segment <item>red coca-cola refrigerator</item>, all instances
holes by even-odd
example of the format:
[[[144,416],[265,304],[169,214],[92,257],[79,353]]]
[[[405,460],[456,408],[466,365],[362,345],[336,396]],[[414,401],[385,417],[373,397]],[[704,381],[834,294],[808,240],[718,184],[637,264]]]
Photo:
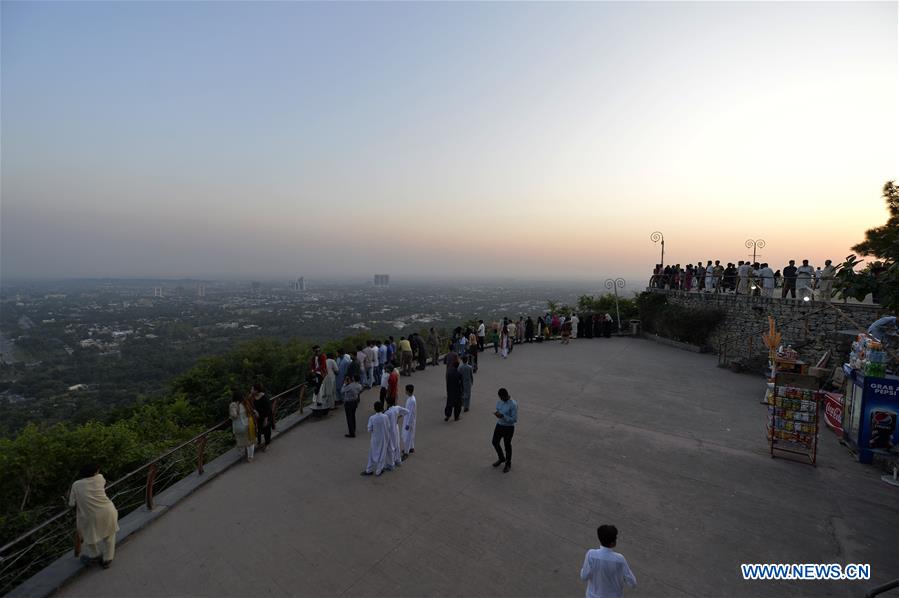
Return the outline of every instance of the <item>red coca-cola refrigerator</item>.
[[[899,452],[899,428],[896,421],[899,416],[899,377],[891,375],[883,378],[866,376],[844,364],[844,371],[848,377],[842,417],[843,437],[850,446],[857,451],[859,461],[863,463],[871,463],[876,452]]]

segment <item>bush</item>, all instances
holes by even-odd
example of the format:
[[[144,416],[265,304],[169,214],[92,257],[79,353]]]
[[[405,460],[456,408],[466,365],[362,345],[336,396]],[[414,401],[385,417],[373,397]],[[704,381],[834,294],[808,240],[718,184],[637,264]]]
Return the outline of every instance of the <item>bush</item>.
[[[706,310],[687,308],[681,306],[668,304],[667,295],[645,292],[638,297],[636,302],[643,329],[667,338],[700,346],[704,346],[707,342],[710,335],[723,318],[723,313],[718,310]]]

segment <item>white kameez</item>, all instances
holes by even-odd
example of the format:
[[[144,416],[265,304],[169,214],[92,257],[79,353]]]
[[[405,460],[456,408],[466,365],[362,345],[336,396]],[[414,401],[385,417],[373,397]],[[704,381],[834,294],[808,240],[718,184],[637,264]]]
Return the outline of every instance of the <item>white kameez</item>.
[[[336,381],[336,376],[339,370],[336,362],[332,359],[326,359],[326,366],[327,374],[322,382],[320,390],[316,398],[316,408],[323,409],[334,409],[337,394]]]
[[[814,274],[814,269],[810,266],[800,266],[797,270],[796,287],[799,298],[811,297],[812,293],[812,282]]]
[[[99,473],[89,478],[85,478],[75,481],[71,488],[68,505],[76,507],[76,527],[84,543],[89,557],[93,558],[102,555],[103,560],[108,562],[114,558],[116,533],[119,529],[117,509],[105,493],[105,478]]]
[[[714,274],[713,267],[709,267],[706,269],[705,282],[705,292],[711,292],[714,288]]]
[[[385,411],[388,421],[388,446],[387,463],[393,465],[400,465],[402,460],[401,456],[400,437],[398,423],[399,416],[405,416],[409,413],[405,408],[398,405],[393,405]]]
[[[414,395],[408,397],[405,406],[407,413],[404,417],[404,424],[401,433],[402,444],[404,452],[408,453],[415,448],[415,437],[417,409],[417,401]]]
[[[575,338],[577,337],[579,318],[576,316],[572,316],[571,321],[570,319],[571,325],[571,338]]]
[[[367,429],[371,434],[370,447],[368,461],[365,472],[380,475],[387,465],[388,451],[388,417],[383,413],[375,413],[368,419]]]

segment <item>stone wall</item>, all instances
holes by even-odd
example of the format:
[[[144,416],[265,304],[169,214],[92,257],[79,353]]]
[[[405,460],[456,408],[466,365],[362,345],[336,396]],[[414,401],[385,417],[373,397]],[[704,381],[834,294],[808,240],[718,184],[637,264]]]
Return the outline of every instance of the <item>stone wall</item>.
[[[858,331],[841,313],[865,328],[885,313],[879,305],[834,302],[829,306],[822,302],[723,294],[713,294],[652,289],[652,291],[666,294],[670,303],[689,308],[719,310],[726,315],[708,341],[721,359],[722,365],[731,365],[735,360],[754,370],[764,364],[767,356],[767,348],[762,344],[761,334],[768,329],[768,315],[773,316],[777,329],[783,336],[783,346],[792,345],[804,360],[813,365],[829,348],[832,352],[831,366],[841,363],[848,357],[848,344]]]

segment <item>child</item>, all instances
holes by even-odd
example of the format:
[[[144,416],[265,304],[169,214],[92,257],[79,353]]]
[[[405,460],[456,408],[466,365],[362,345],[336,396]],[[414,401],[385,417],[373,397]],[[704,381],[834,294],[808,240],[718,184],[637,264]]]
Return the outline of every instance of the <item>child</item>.
[[[368,431],[371,432],[371,441],[367,467],[360,475],[368,476],[373,474],[380,476],[385,468],[393,470],[392,460],[390,460],[391,465],[387,468],[388,458],[388,418],[383,412],[383,404],[379,401],[374,403],[374,407],[375,413],[369,418],[367,426]]]
[[[404,426],[401,434],[402,438],[402,444],[405,450],[402,454],[401,460],[405,460],[410,454],[415,452],[415,439],[417,406],[417,401],[414,395],[414,386],[409,384],[404,387],[407,398],[405,406],[407,413],[404,417]]]

